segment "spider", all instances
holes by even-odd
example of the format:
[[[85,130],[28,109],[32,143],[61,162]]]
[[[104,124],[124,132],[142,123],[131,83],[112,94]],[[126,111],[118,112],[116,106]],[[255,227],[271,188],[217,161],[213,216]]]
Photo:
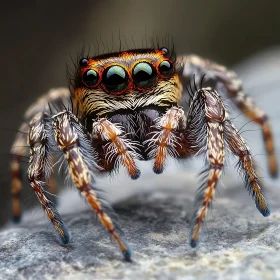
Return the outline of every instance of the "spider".
[[[236,74],[213,62],[194,55],[176,57],[174,51],[159,47],[122,51],[91,57],[85,56],[80,59],[70,80],[70,90],[66,88],[53,89],[41,98],[26,111],[25,118],[28,123],[21,124],[20,131],[27,133],[27,141],[25,134],[18,133],[14,143],[17,153],[13,156],[11,164],[13,216],[17,222],[20,218],[20,204],[19,199],[22,186],[20,175],[20,160],[30,152],[29,166],[27,171],[29,182],[64,245],[68,243],[70,238],[64,223],[48,195],[47,187],[54,185],[52,178],[55,153],[59,153],[66,164],[68,175],[95,212],[99,220],[117,244],[127,261],[131,260],[131,252],[120,229],[113,218],[114,214],[110,207],[100,199],[94,178],[98,173],[109,172],[116,172],[120,165],[124,167],[131,179],[136,179],[141,175],[137,165],[137,160],[153,160],[153,170],[157,175],[164,171],[167,157],[186,159],[199,154],[206,154],[207,168],[207,178],[197,193],[190,235],[190,245],[196,248],[201,227],[215,193],[216,186],[224,168],[224,161],[226,148],[239,158],[239,168],[243,175],[247,189],[254,199],[257,208],[263,216],[268,216],[270,211],[263,192],[251,154],[244,140],[232,123],[222,99],[215,87],[202,86],[214,81],[223,85],[225,93],[248,118],[261,126],[264,138],[268,159],[269,169],[272,176],[277,176],[277,167],[271,130],[267,116],[243,90],[241,81]],[[183,91],[194,76],[198,80],[204,80],[200,87],[189,91],[189,107],[186,116],[180,104]],[[64,107],[62,100],[69,100],[70,108]],[[52,112],[52,105],[58,112]]]

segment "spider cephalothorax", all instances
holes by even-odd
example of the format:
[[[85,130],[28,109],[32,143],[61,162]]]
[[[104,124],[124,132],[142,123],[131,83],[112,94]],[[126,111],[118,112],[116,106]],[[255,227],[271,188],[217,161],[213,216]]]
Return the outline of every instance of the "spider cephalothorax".
[[[276,177],[277,169],[271,132],[267,117],[243,91],[241,82],[234,73],[221,66],[195,56],[183,56],[176,61],[165,48],[159,49],[148,49],[130,50],[93,57],[81,58],[71,82],[72,91],[62,88],[52,90],[29,109],[26,114],[29,125],[23,124],[20,130],[28,132],[28,144],[30,148],[30,156],[28,174],[29,181],[44,209],[64,244],[69,242],[68,232],[53,203],[48,199],[46,189],[47,184],[53,186],[52,171],[54,152],[60,152],[68,167],[68,172],[73,182],[95,211],[99,220],[117,243],[127,260],[131,259],[131,253],[120,231],[111,217],[113,213],[107,205],[102,204],[95,185],[94,176],[101,172],[115,172],[120,165],[124,166],[132,179],[137,179],[140,175],[136,159],[154,161],[153,170],[158,174],[163,172],[168,156],[184,159],[199,154],[205,154],[207,159],[207,178],[197,194],[190,236],[190,245],[196,247],[201,226],[214,195],[217,184],[223,170],[226,147],[239,159],[239,166],[244,176],[247,189],[254,199],[257,208],[264,216],[268,216],[270,212],[261,188],[250,152],[245,142],[233,125],[219,94],[215,89],[202,86],[189,93],[190,105],[187,113],[179,106],[186,81],[191,79],[195,72],[197,80],[215,81],[224,85],[225,91],[239,108],[251,119],[262,126],[269,162],[269,168],[272,175]],[[19,198],[21,186],[19,161],[28,151],[25,147],[26,140],[20,132],[15,140],[16,153],[12,161],[12,185],[14,218],[18,220],[20,215]],[[49,102],[59,111],[54,114],[48,107]],[[67,99],[72,106],[67,107],[62,104],[61,99]]]
[[[178,67],[175,61],[169,58],[167,49],[158,50],[150,49],[134,50],[95,57],[86,59],[86,58],[81,59],[80,66],[76,72],[73,93],[74,106],[79,107],[80,117],[90,119],[111,115],[120,112],[134,112],[141,109],[151,107],[157,107],[163,111],[173,105],[177,104],[181,101],[182,87],[177,73]]]

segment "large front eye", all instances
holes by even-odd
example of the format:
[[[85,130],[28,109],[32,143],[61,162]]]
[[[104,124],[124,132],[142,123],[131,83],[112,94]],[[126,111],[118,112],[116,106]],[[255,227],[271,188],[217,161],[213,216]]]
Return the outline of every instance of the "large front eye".
[[[148,88],[154,85],[156,81],[156,72],[153,66],[146,62],[141,62],[137,64],[133,70],[133,78],[135,85],[139,88]]]
[[[126,71],[120,66],[111,66],[104,71],[102,81],[103,84],[108,91],[115,92],[120,92],[126,89],[126,88],[128,84],[128,75]]]
[[[163,60],[165,61],[162,61],[159,65],[158,69],[161,75],[166,76],[170,76],[173,72],[173,65],[167,60]]]
[[[82,82],[83,82],[85,86],[90,87],[92,87],[96,85],[98,81],[99,77],[98,79],[98,73],[96,71],[89,69],[91,70],[87,70],[83,75],[82,78]]]

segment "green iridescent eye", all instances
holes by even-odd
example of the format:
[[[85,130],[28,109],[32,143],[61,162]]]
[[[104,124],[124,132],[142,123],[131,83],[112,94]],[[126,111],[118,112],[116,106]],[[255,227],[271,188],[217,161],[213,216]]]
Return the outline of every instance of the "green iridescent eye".
[[[159,71],[161,75],[166,76],[168,76],[172,74],[173,72],[173,66],[170,61],[166,60],[165,60],[161,62],[158,68]]]
[[[146,62],[141,62],[137,64],[133,70],[133,79],[136,86],[136,87],[141,88],[147,88],[151,87],[155,84],[156,80],[156,75],[157,75],[156,71],[152,65]]]
[[[105,87],[108,91],[114,92],[118,92],[122,91],[127,88],[128,82],[128,75],[126,71],[120,66],[111,66],[104,71],[102,78],[102,82]]]
[[[90,87],[92,87],[96,85],[98,81],[99,77],[97,72],[93,70],[89,69],[91,70],[87,70],[83,75],[82,78],[82,82],[83,82],[85,86]]]

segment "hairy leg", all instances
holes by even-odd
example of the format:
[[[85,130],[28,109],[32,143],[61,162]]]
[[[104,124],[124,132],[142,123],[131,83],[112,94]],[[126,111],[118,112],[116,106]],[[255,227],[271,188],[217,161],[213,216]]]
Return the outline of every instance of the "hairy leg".
[[[29,148],[27,145],[27,136],[29,128],[28,124],[34,116],[40,112],[47,112],[51,110],[55,111],[58,110],[63,110],[64,106],[71,106],[67,103],[70,97],[70,91],[66,88],[58,88],[51,90],[46,94],[29,107],[26,112],[24,117],[25,121],[21,125],[13,143],[11,150],[12,157],[10,166],[11,170],[11,184],[12,204],[12,208],[13,218],[14,222],[19,222],[21,217],[21,210],[20,199],[22,187],[22,170],[20,162],[23,158],[27,156],[29,152]],[[54,194],[55,192],[55,180],[51,175],[49,185],[50,188],[49,191]]]
[[[30,156],[28,172],[28,177],[30,184],[35,192],[42,206],[60,237],[62,242],[65,244],[68,243],[70,238],[67,230],[65,227],[63,222],[50,199],[47,196],[47,186],[46,182],[49,178],[52,170],[51,167],[51,141],[52,143],[51,134],[52,136],[50,122],[48,116],[43,113],[37,113],[33,118],[30,123],[30,127],[28,137],[28,143],[30,147]]]
[[[216,91],[209,88],[204,88],[197,91],[193,97],[187,119],[186,134],[188,138],[188,145],[190,148],[190,152],[197,154],[206,154],[208,165],[207,171],[208,175],[206,181],[202,185],[197,194],[195,202],[195,212],[193,218],[193,223],[191,228],[190,243],[192,247],[196,247],[201,226],[206,216],[209,207],[214,196],[218,181],[221,175],[224,164],[225,150],[225,142],[234,154],[239,157],[241,170],[244,177],[247,188],[254,198],[257,208],[264,216],[268,216],[270,212],[266,201],[262,192],[251,155],[243,139],[234,127],[229,119],[221,98]]]
[[[191,104],[187,119],[187,123],[186,134],[189,135],[189,144],[191,147],[199,145],[200,149],[199,150],[200,153],[206,153],[208,165],[206,172],[208,173],[206,184],[204,181],[197,194],[195,201],[195,210],[192,223],[190,235],[190,243],[192,247],[196,247],[198,242],[198,238],[201,228],[202,223],[206,217],[208,209],[214,196],[218,181],[221,175],[224,164],[224,158],[225,154],[223,130],[223,123],[225,119],[225,108],[217,92],[212,90],[209,87],[196,92]],[[196,142],[200,139],[200,143]]]
[[[172,107],[161,117],[158,118],[154,127],[157,131],[150,133],[145,143],[148,147],[148,157],[155,159],[154,163],[153,170],[156,174],[160,174],[163,172],[167,156],[168,155],[176,157],[182,154],[181,150],[182,146],[180,143],[183,139],[178,136],[178,131],[184,131],[186,124],[186,120],[184,112],[181,108],[176,107]]]
[[[268,157],[268,162],[270,174],[274,177],[276,177],[278,172],[277,162],[275,154],[275,151],[271,128],[269,122],[268,117],[264,111],[258,107],[251,97],[244,93],[242,83],[238,76],[234,72],[230,71],[224,67],[214,63],[212,61],[206,60],[194,55],[190,55],[181,58],[183,66],[182,78],[183,82],[192,79],[194,74],[199,82],[205,74],[204,82],[213,81],[222,83],[225,89],[225,92],[240,110],[250,119],[262,127],[263,136]]]
[[[242,137],[238,133],[236,129],[230,121],[229,119],[226,119],[224,123],[225,140],[233,154],[239,157],[239,161],[238,166],[243,175],[246,186],[247,189],[252,196],[255,202],[257,208],[263,216],[269,216],[270,212],[268,204],[262,192],[260,181],[258,177],[250,151]]]
[[[22,175],[21,162],[24,157],[28,156],[29,149],[27,145],[27,137],[29,126],[27,123],[23,123],[20,127],[16,135],[16,138],[11,149],[11,161],[10,165],[11,173],[11,184],[12,206],[12,213],[14,222],[20,222],[21,218],[21,209],[20,200],[22,188]]]
[[[101,203],[97,195],[94,185],[94,179],[92,175],[92,171],[98,168],[95,163],[94,153],[91,144],[91,140],[85,132],[83,128],[74,114],[68,111],[65,111],[53,116],[53,125],[55,140],[58,146],[63,152],[68,165],[70,175],[75,185],[91,206],[96,213],[98,218],[101,223],[107,230],[113,239],[115,240],[127,261],[131,260],[131,254],[130,250],[118,232],[112,220],[107,213],[110,209],[109,207],[105,208]]]
[[[106,163],[102,163],[106,170],[108,165],[113,169],[117,169],[120,163],[126,168],[129,175],[132,179],[137,179],[140,175],[140,171],[137,167],[134,159],[141,157],[137,152],[137,148],[134,142],[126,138],[121,128],[104,118],[103,118],[93,123],[92,128],[92,132],[93,144],[100,140],[103,145],[98,149],[102,149],[102,153],[105,157],[104,159]]]

